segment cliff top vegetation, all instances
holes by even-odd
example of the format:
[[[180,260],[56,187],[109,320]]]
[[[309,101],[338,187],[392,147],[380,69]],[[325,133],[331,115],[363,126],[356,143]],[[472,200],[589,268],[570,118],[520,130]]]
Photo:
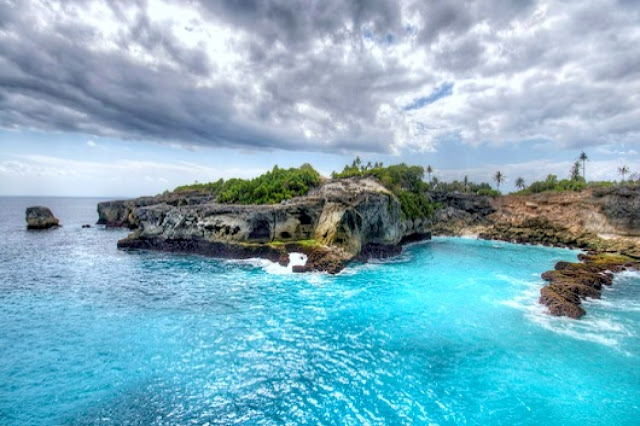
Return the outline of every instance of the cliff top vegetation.
[[[233,204],[276,204],[291,198],[307,194],[310,189],[319,186],[321,181],[321,176],[311,165],[305,164],[300,167],[286,169],[275,166],[271,171],[252,179],[243,179],[233,178],[225,181],[221,179],[215,182],[178,186],[174,191],[178,193],[191,192],[201,192],[214,194],[217,202]]]
[[[433,176],[428,183],[424,179],[426,170],[420,166],[410,166],[404,163],[389,166],[385,166],[381,163],[362,162],[358,156],[351,164],[346,165],[341,172],[332,172],[332,178],[337,179],[356,177],[373,177],[392,192],[399,199],[403,215],[406,219],[429,218],[438,207],[437,203],[431,201],[429,195],[431,191],[468,193],[495,196],[501,194],[486,183],[478,184],[471,182],[465,177],[464,181],[441,182]],[[305,164],[300,167],[286,169],[275,166],[271,171],[252,179],[241,179],[235,178],[205,183],[197,183],[176,187],[174,193],[186,193],[193,192],[213,194],[217,202],[232,204],[276,204],[282,201],[307,194],[311,189],[319,186],[323,178],[310,164]]]

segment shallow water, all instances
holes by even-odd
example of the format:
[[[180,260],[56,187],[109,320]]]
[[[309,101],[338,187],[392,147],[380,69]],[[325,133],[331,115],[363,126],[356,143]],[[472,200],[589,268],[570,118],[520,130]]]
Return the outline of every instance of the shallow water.
[[[5,241],[0,247],[0,424],[235,424],[321,423],[326,424],[637,424],[640,417],[640,276],[636,273],[620,274],[601,300],[586,302],[587,316],[581,321],[549,317],[536,302],[542,282],[538,276],[559,260],[576,260],[576,251],[443,237],[409,247],[393,261],[357,265],[336,276],[317,274],[296,275],[266,261],[224,261],[192,256],[116,251],[115,242],[127,234],[126,230],[81,229],[81,224],[96,222],[95,200],[0,198],[0,231]],[[33,204],[48,204],[65,227],[40,233],[24,230],[24,207]]]

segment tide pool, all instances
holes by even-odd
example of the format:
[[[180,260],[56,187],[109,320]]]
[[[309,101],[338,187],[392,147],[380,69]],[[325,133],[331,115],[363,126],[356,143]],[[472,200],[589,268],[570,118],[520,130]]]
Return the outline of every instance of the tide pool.
[[[117,251],[115,242],[127,234],[124,230],[82,229],[80,224],[96,222],[95,199],[0,199],[0,230],[5,240],[0,249],[0,424],[350,424],[639,424],[640,412],[640,274],[627,272],[618,276],[600,300],[586,302],[587,317],[579,321],[548,316],[536,300],[543,282],[539,275],[560,260],[576,261],[576,251],[454,238],[438,238],[406,248],[400,256],[388,261],[354,265],[335,277],[323,274],[294,274],[267,261],[229,261],[162,253]],[[49,205],[65,226],[60,229],[41,232],[24,231],[24,206],[34,204]]]

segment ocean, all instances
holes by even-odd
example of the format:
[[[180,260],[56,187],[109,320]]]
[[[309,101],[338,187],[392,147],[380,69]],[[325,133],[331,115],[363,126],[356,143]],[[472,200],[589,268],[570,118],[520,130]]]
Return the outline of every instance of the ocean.
[[[640,424],[640,274],[631,271],[620,274],[599,300],[585,302],[587,314],[581,321],[550,317],[536,301],[543,283],[539,275],[560,260],[576,261],[577,251],[457,238],[440,238],[406,247],[400,257],[351,266],[336,277],[320,273],[298,274],[264,260],[233,261],[178,254],[118,251],[115,243],[129,231],[80,226],[97,221],[96,198],[0,198],[0,412],[0,425],[115,424],[336,424],[452,424],[611,425]],[[45,231],[26,231],[24,215],[28,205],[48,205],[64,227]]]

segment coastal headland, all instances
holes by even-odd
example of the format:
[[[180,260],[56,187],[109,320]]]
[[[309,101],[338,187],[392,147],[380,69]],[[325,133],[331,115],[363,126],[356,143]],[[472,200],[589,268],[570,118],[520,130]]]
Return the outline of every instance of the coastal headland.
[[[265,258],[287,266],[291,252],[302,252],[308,256],[307,264],[294,267],[294,272],[321,271],[336,274],[352,262],[397,255],[405,243],[429,239],[433,235],[475,236],[486,239],[580,249],[585,251],[577,263],[558,262],[554,270],[543,273],[541,277],[549,283],[541,289],[540,303],[547,305],[551,314],[578,318],[585,314],[580,302],[585,298],[599,298],[602,285],[611,285],[613,273],[640,266],[640,186],[615,186],[586,188],[579,191],[548,191],[534,194],[490,195],[442,190],[418,183],[416,171],[404,166],[395,173],[340,173],[332,179],[315,176],[306,190],[275,203],[246,204],[220,201],[225,187],[192,186],[152,197],[98,203],[99,223],[109,227],[125,227],[132,230],[131,234],[117,243],[119,248],[191,253],[224,258]]]

